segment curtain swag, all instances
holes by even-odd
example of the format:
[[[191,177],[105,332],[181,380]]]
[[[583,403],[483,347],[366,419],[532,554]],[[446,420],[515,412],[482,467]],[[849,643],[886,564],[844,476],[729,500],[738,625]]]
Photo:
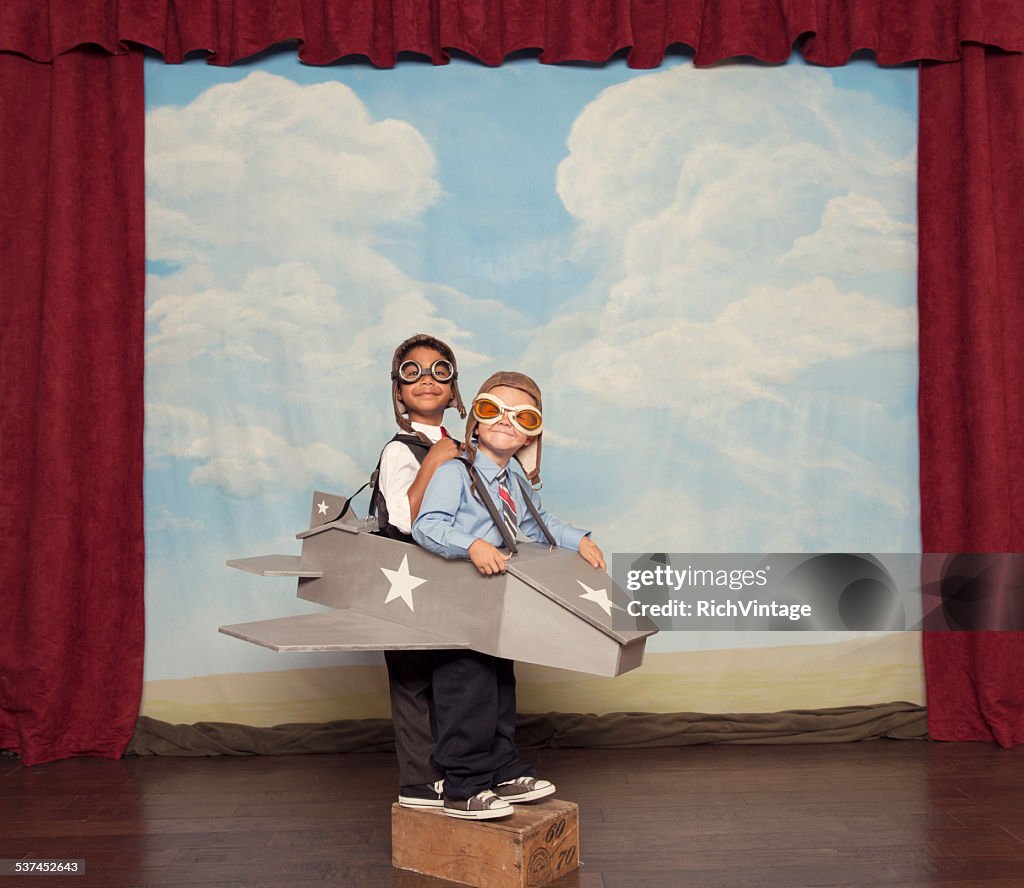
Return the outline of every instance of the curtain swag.
[[[828,66],[844,65],[856,51],[870,50],[881,65],[895,65],[917,60],[959,61],[964,44],[978,44],[1007,51],[1024,51],[1024,4],[1016,0],[600,0],[511,0],[498,4],[485,0],[244,0],[238,3],[221,0],[51,0],[6,0],[0,13],[0,48],[44,63],[87,43],[119,56],[135,45],[154,50],[168,63],[178,63],[191,53],[206,53],[210,64],[229,65],[284,42],[297,41],[301,61],[321,66],[349,56],[362,56],[378,67],[393,67],[400,53],[410,53],[444,65],[456,51],[490,65],[500,65],[510,54],[525,50],[539,51],[541,63],[603,62],[623,50],[631,68],[657,68],[670,48],[681,45],[693,49],[696,65],[710,65],[739,56],[776,64],[787,59],[795,45],[808,62]]]

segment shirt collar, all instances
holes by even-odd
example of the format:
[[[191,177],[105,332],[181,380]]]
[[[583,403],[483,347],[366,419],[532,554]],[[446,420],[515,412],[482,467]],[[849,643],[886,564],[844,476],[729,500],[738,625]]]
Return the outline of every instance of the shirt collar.
[[[473,464],[477,470],[488,483],[492,483],[497,475],[502,470],[482,451],[477,449]],[[510,476],[514,473],[513,466],[516,461],[514,457],[509,460],[506,467]]]
[[[410,424],[414,430],[421,432],[430,440],[435,443],[441,439],[442,435],[440,425],[429,425],[414,421],[411,421]]]

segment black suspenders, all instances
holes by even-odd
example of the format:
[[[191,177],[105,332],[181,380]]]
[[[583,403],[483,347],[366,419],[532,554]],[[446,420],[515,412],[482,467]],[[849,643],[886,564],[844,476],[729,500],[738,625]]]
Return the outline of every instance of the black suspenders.
[[[515,539],[504,520],[502,519],[482,477],[475,467],[463,458],[459,458],[466,466],[472,478],[476,492],[502,537],[506,546],[512,554],[517,554],[518,550]],[[530,513],[541,529],[551,547],[557,547],[557,543],[532,501],[529,489],[524,481],[519,475],[515,475]]]

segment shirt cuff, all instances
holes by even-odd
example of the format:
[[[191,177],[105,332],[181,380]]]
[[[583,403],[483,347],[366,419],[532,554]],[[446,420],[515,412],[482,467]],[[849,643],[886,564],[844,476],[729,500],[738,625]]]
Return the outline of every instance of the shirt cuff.
[[[454,557],[469,558],[468,549],[478,538],[464,532],[452,529],[449,533],[446,543],[446,547],[452,554],[448,557]]]
[[[563,528],[561,546],[572,550],[579,551],[580,544],[583,538],[590,535],[590,531],[586,531],[572,526],[567,526]]]

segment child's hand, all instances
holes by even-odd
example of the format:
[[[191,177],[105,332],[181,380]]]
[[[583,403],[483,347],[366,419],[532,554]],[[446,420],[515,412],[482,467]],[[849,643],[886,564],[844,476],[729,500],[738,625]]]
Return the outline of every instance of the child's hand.
[[[592,566],[604,570],[606,569],[606,564],[600,549],[588,536],[583,538],[580,543],[579,552],[580,556]]]
[[[502,553],[493,545],[482,539],[478,539],[469,547],[468,552],[471,560],[481,574],[490,575],[505,572],[510,555]]]
[[[460,455],[460,447],[449,437],[443,437],[431,446],[424,459],[423,465],[428,465],[432,471],[445,462]]]

